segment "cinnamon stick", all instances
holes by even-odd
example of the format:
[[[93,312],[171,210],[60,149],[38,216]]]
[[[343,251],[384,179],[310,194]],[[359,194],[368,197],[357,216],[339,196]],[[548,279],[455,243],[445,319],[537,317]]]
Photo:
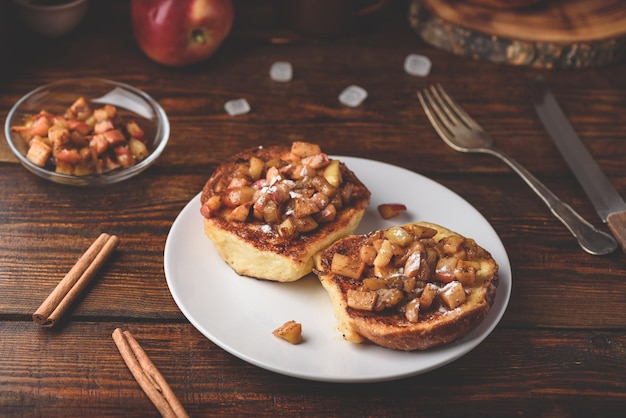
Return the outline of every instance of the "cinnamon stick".
[[[40,306],[32,316],[35,323],[45,327],[53,327],[95,276],[98,271],[113,252],[118,245],[119,241],[118,236],[102,233],[82,256]]]
[[[183,406],[179,401],[164,378],[138,343],[129,331],[124,331],[117,327],[112,334],[113,339],[119,350],[122,357],[135,379],[163,417],[170,417],[174,418],[189,417]]]

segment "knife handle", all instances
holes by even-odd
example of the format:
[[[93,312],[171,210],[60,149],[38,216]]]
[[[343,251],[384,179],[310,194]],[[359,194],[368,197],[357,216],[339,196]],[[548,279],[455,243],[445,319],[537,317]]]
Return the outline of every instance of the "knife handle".
[[[607,216],[607,220],[608,226],[610,230],[619,243],[623,251],[626,253],[626,210],[621,212],[616,212],[612,213]]]

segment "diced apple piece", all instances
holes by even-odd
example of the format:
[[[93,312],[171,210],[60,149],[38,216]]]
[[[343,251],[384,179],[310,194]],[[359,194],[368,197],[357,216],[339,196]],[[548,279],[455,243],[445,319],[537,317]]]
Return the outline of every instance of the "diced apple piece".
[[[296,164],[291,171],[291,177],[293,180],[297,180],[314,177],[317,173],[316,169],[306,164]]]
[[[32,126],[30,128],[30,135],[34,136],[38,135],[43,137],[46,136],[51,126],[49,119],[41,114],[38,114],[33,120]]]
[[[122,167],[127,168],[134,165],[133,156],[127,148],[123,146],[119,146],[114,148],[114,152],[116,156],[118,162]]]
[[[106,139],[102,134],[97,134],[92,137],[92,138],[89,143],[90,146],[95,149],[97,154],[100,155],[104,154],[108,148],[109,147],[109,143]]]
[[[126,123],[126,130],[131,137],[136,138],[141,140],[143,139],[145,134],[142,128],[134,121],[130,121]]]
[[[62,161],[57,161],[55,172],[61,174],[72,175],[73,173],[73,165],[70,164]]]
[[[296,236],[298,231],[297,230],[292,218],[286,218],[278,227],[277,229],[280,235],[281,236],[285,238],[292,238]]]
[[[476,273],[480,268],[480,263],[473,261],[458,260],[454,273],[455,278],[465,286],[473,286],[476,281]]]
[[[334,205],[330,204],[329,205],[322,209],[317,216],[316,220],[317,218],[318,223],[326,223],[334,221],[336,219],[337,211]]]
[[[287,341],[292,344],[296,345],[302,343],[302,328],[301,324],[293,320],[290,320],[279,327],[271,333],[275,336],[281,338]]]
[[[365,267],[365,263],[359,259],[350,257],[336,252],[333,256],[331,263],[331,271],[336,274],[344,276],[354,279],[359,279],[361,276]]]
[[[402,247],[406,247],[409,244],[414,241],[414,236],[401,227],[399,226],[394,226],[389,228],[384,231],[384,236],[393,243],[398,245]]]
[[[319,145],[300,141],[293,141],[291,148],[291,153],[301,159],[309,156],[321,153],[321,149]]]
[[[107,156],[106,155],[103,159],[103,168],[106,170],[112,170],[117,169],[121,167],[120,163]]]
[[[313,194],[310,200],[320,209],[322,209],[326,207],[330,203],[330,199],[329,196],[324,193],[320,192],[318,192]]]
[[[105,121],[109,119],[107,112],[104,108],[98,108],[100,109],[95,109],[93,112],[93,116],[97,122],[100,122]]]
[[[386,220],[399,216],[403,212],[407,210],[406,205],[398,203],[384,203],[377,207],[378,211],[382,218]]]
[[[314,188],[319,192],[327,196],[331,196],[336,194],[337,188],[329,183],[324,176],[316,175],[311,181]]]
[[[29,149],[27,153],[26,158],[34,164],[40,167],[44,167],[51,153],[51,147],[46,144],[40,139],[37,137],[31,140]]]
[[[380,277],[388,277],[392,275],[396,275],[401,273],[399,269],[393,264],[395,263],[388,263],[390,264],[379,266],[374,266],[373,272],[375,276]]]
[[[367,277],[362,280],[362,284],[361,289],[367,291],[376,291],[380,289],[388,287],[387,286],[387,282],[383,279],[379,277]]]
[[[141,161],[148,156],[149,152],[146,146],[143,142],[138,139],[131,137],[128,144],[130,152],[137,161]]]
[[[204,216],[208,218],[213,217],[218,215],[219,210],[222,206],[221,199],[219,195],[213,195],[205,202],[201,208],[201,212]]]
[[[74,130],[69,132],[69,142],[75,146],[80,148],[85,147],[89,145],[90,138],[86,135],[80,133],[79,131]]]
[[[300,232],[309,232],[314,230],[320,225],[310,216],[304,216],[306,217],[298,218],[294,218],[294,222],[299,233]]]
[[[57,162],[63,162],[74,165],[81,161],[82,158],[78,150],[74,149],[61,149],[56,155]]]
[[[268,182],[269,185],[272,185],[281,179],[282,177],[279,171],[276,167],[269,167],[267,170],[266,174],[266,178]]]
[[[87,161],[83,161],[74,166],[73,172],[72,174],[76,176],[84,176],[93,174],[94,172],[93,164]]]
[[[417,283],[417,279],[414,277],[402,277],[403,285],[403,290],[408,293],[408,292],[412,292],[416,289]]]
[[[457,255],[462,252],[464,252],[463,248],[464,238],[460,236],[456,235],[451,235],[443,238],[440,243],[442,251],[444,255]]]
[[[250,184],[250,182],[247,178],[243,177],[233,177],[227,187],[228,188],[238,188],[251,185]]]
[[[340,170],[340,164],[338,160],[331,160],[324,170],[323,172],[323,176],[328,182],[328,183],[334,187],[339,187],[342,181],[341,171]]]
[[[360,257],[363,262],[367,265],[373,265],[377,254],[377,252],[373,245],[369,244],[364,244],[360,249]]]
[[[360,291],[352,289],[347,290],[347,303],[349,307],[360,310],[373,311],[377,301],[378,295],[376,291]]]
[[[404,266],[404,275],[411,277],[417,277],[420,271],[423,261],[422,253],[418,251],[414,251],[407,257]]]
[[[228,217],[228,222],[245,222],[250,214],[250,209],[253,203],[249,202],[238,206],[232,210]]]
[[[54,144],[58,146],[64,145],[68,143],[70,139],[70,132],[68,128],[61,127],[61,126],[54,125],[50,127],[47,133],[49,140]]]
[[[330,160],[327,154],[323,153],[313,154],[302,159],[301,164],[309,166],[315,169],[319,169],[324,167],[329,164]]]
[[[252,201],[253,197],[255,193],[255,189],[251,187],[247,186],[243,187],[235,188],[228,190],[222,200],[223,204],[228,207],[233,208],[245,203]]]
[[[219,195],[212,195],[205,203],[210,209],[214,211],[218,210],[221,206],[221,200]]]
[[[394,307],[398,305],[403,299],[404,294],[403,294],[402,290],[393,288],[394,289],[390,289],[385,288],[377,290],[376,292],[378,295],[374,309],[376,311],[381,311],[385,309]]]
[[[121,143],[125,143],[126,139],[121,131],[117,129],[113,129],[105,132],[103,134],[104,137],[110,145],[116,145]]]
[[[383,240],[378,250],[378,254],[374,260],[374,267],[383,267],[389,264],[393,255],[393,250],[392,243],[388,240]]]
[[[262,172],[265,166],[265,164],[263,160],[257,157],[253,156],[250,158],[249,165],[249,174],[253,181],[259,180],[261,178]]]
[[[293,201],[293,209],[295,218],[300,218],[319,212],[320,208],[310,199],[302,198],[295,198]]]
[[[419,299],[420,303],[420,308],[424,310],[429,310],[433,302],[439,291],[439,288],[435,285],[431,283],[427,283]]]
[[[280,209],[276,203],[272,200],[268,200],[266,204],[263,208],[263,218],[266,223],[271,224],[275,224],[279,222],[281,218],[281,214]]]
[[[458,258],[454,257],[442,257],[438,259],[435,271],[435,278],[441,282],[448,283],[456,279],[454,273],[458,262]]]
[[[343,185],[343,189],[341,191],[341,195],[342,203],[347,204],[351,201],[353,192],[355,187],[354,183],[348,182]],[[341,175],[339,177],[339,183],[341,183],[342,182]]]
[[[100,133],[104,133],[111,130],[115,129],[113,122],[111,120],[105,119],[107,120],[100,120],[96,122],[93,129],[96,134]]]
[[[463,286],[460,282],[456,281],[452,281],[439,290],[439,296],[444,303],[451,309],[454,309],[466,302],[466,295]]]
[[[66,117],[69,119],[77,119],[81,121],[85,121],[92,116],[92,112],[91,108],[88,103],[83,97],[79,97],[70,107],[66,113]]]
[[[435,229],[419,225],[414,224],[410,224],[405,226],[417,239],[425,239],[434,237],[438,233]]]
[[[420,303],[419,299],[416,298],[407,303],[405,307],[405,317],[409,322],[416,323],[419,321],[419,317]]]

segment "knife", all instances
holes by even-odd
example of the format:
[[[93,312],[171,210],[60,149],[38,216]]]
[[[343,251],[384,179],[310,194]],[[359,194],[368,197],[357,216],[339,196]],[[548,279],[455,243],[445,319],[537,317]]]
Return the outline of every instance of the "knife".
[[[590,154],[570,123],[543,79],[539,77],[534,80],[532,92],[533,103],[538,116],[546,130],[593,204],[602,221],[608,224],[610,230],[626,253],[626,204]]]

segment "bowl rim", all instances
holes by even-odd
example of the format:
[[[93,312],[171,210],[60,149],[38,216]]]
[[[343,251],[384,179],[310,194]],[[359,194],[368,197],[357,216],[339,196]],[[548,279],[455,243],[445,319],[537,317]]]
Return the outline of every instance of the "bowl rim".
[[[29,10],[45,12],[52,11],[59,11],[69,9],[87,4],[87,0],[67,0],[66,2],[59,4],[44,5],[42,4],[35,4],[30,0],[13,0],[14,3]]]
[[[24,94],[11,108],[6,116],[4,130],[5,138],[12,152],[24,167],[43,178],[62,184],[85,186],[104,185],[120,182],[140,173],[153,164],[163,151],[169,141],[170,131],[169,120],[165,111],[155,99],[145,92],[129,84],[104,78],[83,77],[85,78],[68,78],[62,79],[42,85]],[[54,172],[36,165],[29,160],[17,147],[11,134],[11,125],[16,113],[18,113],[21,107],[25,102],[44,90],[66,85],[77,84],[86,84],[107,85],[122,88],[138,96],[146,102],[154,112],[154,116],[152,120],[156,126],[155,138],[158,142],[155,147],[145,159],[130,167],[119,170],[114,170],[109,173],[81,176],[77,176]],[[95,98],[88,98],[90,102]]]

